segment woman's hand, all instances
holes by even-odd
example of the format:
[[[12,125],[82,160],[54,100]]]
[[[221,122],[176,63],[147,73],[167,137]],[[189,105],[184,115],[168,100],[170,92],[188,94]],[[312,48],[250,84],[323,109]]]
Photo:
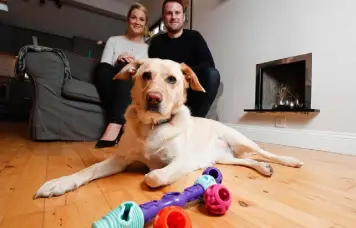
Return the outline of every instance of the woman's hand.
[[[122,53],[118,56],[117,61],[125,62],[129,63],[133,61],[134,59],[135,61],[135,58],[126,52],[125,52],[123,53]]]

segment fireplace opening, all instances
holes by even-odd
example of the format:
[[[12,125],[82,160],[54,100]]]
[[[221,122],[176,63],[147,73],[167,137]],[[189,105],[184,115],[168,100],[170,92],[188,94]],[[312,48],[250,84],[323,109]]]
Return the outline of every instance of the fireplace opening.
[[[272,61],[258,64],[256,66],[256,79],[255,102],[255,109],[245,109],[245,111],[296,111],[294,112],[303,111],[311,112],[315,111],[319,111],[311,108],[311,102],[312,76],[311,72],[312,60],[312,53],[300,55]]]
[[[305,60],[286,64],[281,64],[273,66],[268,67],[261,69],[262,84],[260,89],[262,90],[262,109],[297,109],[310,108],[310,103],[308,95],[305,94],[306,90],[305,86],[306,62]]]

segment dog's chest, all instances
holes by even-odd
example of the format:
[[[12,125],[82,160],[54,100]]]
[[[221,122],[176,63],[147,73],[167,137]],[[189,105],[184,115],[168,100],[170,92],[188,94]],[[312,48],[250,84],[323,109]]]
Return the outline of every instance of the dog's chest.
[[[172,150],[169,150],[169,148],[161,148],[157,150],[150,150],[150,148],[149,147],[147,152],[146,150],[146,158],[155,163],[161,163],[162,165],[166,165],[170,163],[175,157],[175,155]]]

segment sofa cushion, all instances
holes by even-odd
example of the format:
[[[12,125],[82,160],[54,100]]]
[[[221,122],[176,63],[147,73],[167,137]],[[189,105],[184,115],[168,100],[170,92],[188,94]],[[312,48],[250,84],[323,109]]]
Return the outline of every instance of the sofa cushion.
[[[95,85],[82,81],[76,80],[78,79],[71,79],[67,80],[64,85],[62,91],[62,96],[69,99],[92,103],[95,103],[100,104],[101,102],[98,92],[95,86]]]
[[[93,75],[96,67],[98,63],[98,60],[93,59],[73,53],[67,51],[63,51],[65,54],[68,60],[70,67],[72,77],[77,79],[83,81],[90,83],[93,83]]]

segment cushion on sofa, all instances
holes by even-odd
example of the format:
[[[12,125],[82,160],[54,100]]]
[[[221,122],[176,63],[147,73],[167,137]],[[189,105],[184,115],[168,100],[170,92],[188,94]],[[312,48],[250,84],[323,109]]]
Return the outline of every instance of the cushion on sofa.
[[[73,53],[67,51],[63,51],[67,58],[70,66],[71,72],[72,77],[77,79],[83,81],[90,83],[93,83],[93,75],[96,67],[98,63],[98,60],[93,59]]]
[[[101,102],[98,92],[95,86],[95,85],[82,81],[78,80],[73,78],[66,81],[62,89],[62,96],[68,99],[81,101],[100,104]]]

